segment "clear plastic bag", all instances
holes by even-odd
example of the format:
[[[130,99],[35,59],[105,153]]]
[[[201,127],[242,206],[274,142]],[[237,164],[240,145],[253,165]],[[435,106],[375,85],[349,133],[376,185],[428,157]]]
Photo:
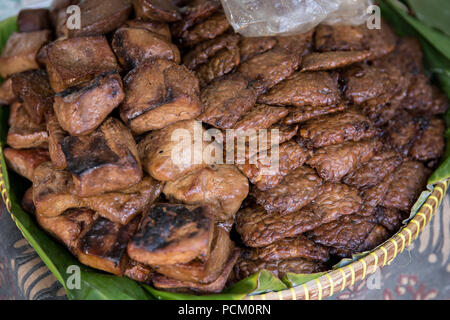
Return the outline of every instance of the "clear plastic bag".
[[[232,26],[236,32],[248,37],[286,35],[307,32],[316,26],[320,23],[337,24],[350,24],[357,25],[363,23],[367,17],[367,7],[374,2],[371,0],[221,0],[226,14]]]

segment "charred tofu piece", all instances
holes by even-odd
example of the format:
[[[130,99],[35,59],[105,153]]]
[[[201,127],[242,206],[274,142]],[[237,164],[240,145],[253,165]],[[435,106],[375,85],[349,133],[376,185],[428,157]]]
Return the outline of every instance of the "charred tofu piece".
[[[194,120],[187,120],[175,123],[163,129],[154,131],[145,136],[138,144],[138,151],[144,170],[150,174],[154,178],[161,181],[173,181],[182,177],[192,171],[206,167],[205,159],[200,159],[195,156],[196,150],[188,154],[179,150],[181,141],[183,141],[183,146],[187,148],[194,148],[194,136],[195,132],[199,132],[203,135],[205,130],[201,127],[201,123]],[[172,140],[172,137],[176,137],[176,132],[184,132],[190,137],[184,136]]]
[[[132,0],[135,12],[137,17],[143,18],[147,18],[151,20],[162,22],[175,22],[181,19],[181,15],[179,11],[179,8],[174,5],[172,1],[160,0]]]
[[[275,163],[271,163],[271,153],[273,149],[264,153],[259,153],[251,158],[244,164],[237,164],[238,167],[250,181],[253,184],[260,190],[264,191],[272,188],[278,184],[289,172],[303,165],[307,158],[308,152],[305,148],[292,141],[287,141],[278,146],[278,161]]]
[[[153,285],[158,288],[163,289],[171,289],[177,291],[188,292],[211,293],[217,293],[222,292],[236,262],[239,256],[240,250],[239,248],[235,248],[233,253],[225,264],[219,277],[214,281],[206,284],[202,283],[187,281],[183,281],[177,280],[161,275],[156,275],[153,279]]]
[[[365,217],[354,214],[345,216],[326,224],[324,224],[313,230],[307,233],[307,236],[316,243],[329,247],[344,251],[357,252],[358,247],[363,243],[366,238],[376,225],[372,218],[368,217]]]
[[[80,9],[81,19],[81,28],[77,29],[72,29],[68,32],[70,37],[76,37],[100,35],[109,33],[122,25],[128,18],[132,11],[132,5],[130,0],[110,0],[106,2],[94,0],[82,0],[78,5]]]
[[[5,46],[2,51],[0,57],[0,76],[4,79],[13,74],[16,73],[29,70],[39,69],[39,65],[36,59],[37,53],[46,42],[50,41],[51,33],[50,29],[39,31],[20,33],[14,32],[8,39]]]
[[[410,155],[415,159],[421,161],[427,161],[440,158],[439,157],[443,154],[445,146],[444,135],[445,129],[445,125],[443,120],[439,118],[430,119],[428,127],[424,130],[420,138],[414,142],[410,150]]]
[[[70,87],[78,85],[95,79],[100,73],[120,70],[116,58],[104,36],[93,36],[91,37],[81,37],[59,40],[52,43],[47,47],[47,53],[46,66],[51,86],[56,93],[58,93]]]
[[[327,181],[334,182],[338,182],[346,175],[356,170],[358,166],[370,160],[376,153],[376,152],[380,147],[380,142],[375,139],[371,139],[358,142],[348,141],[338,145],[331,145],[315,150],[313,155],[306,163],[316,169],[320,177]]]
[[[213,282],[219,277],[232,254],[235,247],[229,236],[229,233],[220,227],[216,227],[214,236],[211,244],[210,255],[207,261],[204,262],[199,260],[195,260],[184,264],[166,265],[154,266],[157,272],[167,277],[182,281],[187,281],[201,283],[205,284]]]
[[[238,122],[234,125],[233,130],[244,132],[250,130],[254,130],[265,129],[269,128],[275,124],[288,115],[288,109],[283,107],[275,107],[262,104],[256,104],[252,109],[241,117]]]
[[[244,62],[239,66],[238,71],[242,73],[249,81],[259,95],[293,74],[295,70],[299,67],[301,59],[297,54],[294,54],[284,50],[277,49],[273,49],[256,56]]]
[[[377,130],[372,125],[368,118],[355,109],[350,109],[344,112],[328,115],[311,120],[302,125],[299,131],[299,134],[303,139],[306,145],[316,148],[337,144],[347,141],[359,141],[363,139],[371,138],[377,134]]]
[[[295,54],[302,56],[305,54],[310,52],[313,46],[313,36],[315,32],[315,29],[302,33],[289,36],[276,36],[277,42],[275,48],[280,48],[288,51]]]
[[[65,156],[62,150],[62,143],[65,137],[70,136],[67,132],[63,130],[59,123],[52,107],[45,114],[47,133],[48,131],[48,143],[50,159],[55,169],[65,169],[67,166]]]
[[[17,19],[18,31],[21,32],[31,32],[49,29],[51,29],[51,25],[49,15],[49,10],[45,9],[24,9],[19,12]]]
[[[238,36],[234,34],[225,34],[213,39],[200,43],[197,45],[183,56],[183,63],[188,69],[192,70],[197,68],[198,66],[208,62],[212,58],[217,54],[220,50],[225,49],[231,50],[236,47],[239,40]]]
[[[326,72],[298,72],[286,80],[273,87],[269,92],[258,98],[258,102],[273,105],[289,106],[288,105],[299,107],[306,106],[311,106],[313,107],[327,105],[336,105],[340,100],[340,95],[338,87],[338,78],[335,74],[331,74]]]
[[[135,261],[129,259],[128,264],[126,267],[123,275],[129,278],[139,282],[148,283],[150,284],[151,280],[152,277],[154,272],[151,267],[145,265]]]
[[[132,27],[124,26],[115,31],[112,42],[112,47],[117,56],[120,63],[127,70],[134,68],[148,60],[158,58],[171,60],[177,64],[180,63],[180,51],[171,41],[169,32],[169,39],[166,34],[162,35],[154,31],[154,28],[138,27]]]
[[[286,176],[285,176],[281,182],[269,191],[262,191],[257,189],[253,189],[252,194],[255,198],[257,203],[265,208],[268,212],[276,212],[287,213],[296,211],[307,205],[318,195],[322,188],[323,180],[317,175],[313,169],[303,166],[296,169]]]
[[[12,83],[12,78],[8,78],[0,84],[0,105],[8,105],[12,104],[17,97],[13,90]]]
[[[239,74],[234,74],[215,81],[201,91],[200,99],[204,109],[203,113],[198,118],[198,119],[215,127],[223,129],[232,128],[242,116],[254,106],[256,99],[256,95],[253,89],[248,87],[248,82]]]
[[[23,106],[31,119],[34,123],[39,124],[43,122],[45,112],[52,107],[54,93],[49,84],[47,73],[43,70],[32,70],[12,75],[12,87],[15,94],[19,100],[23,102]]]
[[[97,212],[101,216],[113,222],[123,224],[127,224],[137,215],[141,213],[157,199],[161,192],[163,187],[162,183],[157,181],[150,177],[144,177],[140,182],[134,185],[129,188],[119,192],[112,192],[96,196],[86,197],[82,199],[85,206]]]
[[[234,274],[237,281],[248,277],[264,269],[270,272],[277,277],[281,279],[288,273],[305,274],[315,273],[327,270],[326,266],[323,262],[305,259],[302,258],[272,261],[251,260],[240,258],[237,262],[234,268]]]
[[[67,210],[62,214],[56,217],[49,217],[39,214],[36,215],[37,221],[41,227],[65,245],[74,253],[77,251],[77,241],[82,234],[89,229],[92,224],[96,221],[97,217],[94,211],[83,208],[78,208],[76,209],[71,209]]]
[[[137,229],[141,217],[137,217],[126,225],[123,225],[112,222],[107,219],[100,217],[91,225],[89,229],[81,235],[77,242],[76,254],[78,258],[82,263],[92,267],[98,269],[117,275],[122,275],[128,263],[127,246]]]
[[[180,202],[192,205],[201,205],[210,209],[210,214],[216,219],[222,221],[232,220],[239,209],[243,201],[247,197],[249,190],[249,186],[247,178],[239,172],[239,170],[233,165],[217,165],[214,167],[207,167],[193,172],[171,182],[167,182],[163,192],[168,199],[174,202]]]
[[[220,50],[217,54],[204,64],[200,65],[195,72],[195,73],[199,80],[201,87],[205,86],[213,80],[226,74],[230,72],[239,65],[240,59],[239,48],[236,46],[229,49],[224,49]]]
[[[373,187],[382,181],[386,176],[391,174],[401,163],[402,159],[401,155],[394,151],[390,150],[382,150],[374,156],[366,163],[362,164],[357,170],[352,172],[343,178],[343,182],[359,189],[363,189]]]
[[[53,106],[54,111],[61,127],[71,135],[78,136],[91,134],[123,100],[125,96],[123,89],[122,79],[116,70],[111,72],[99,74],[95,79],[83,86],[79,86],[71,87],[57,94],[56,94]]]
[[[60,215],[66,210],[70,208],[78,208],[83,206],[80,198],[72,194],[74,187],[72,177],[68,171],[55,169],[50,162],[44,162],[35,168],[33,176],[33,198],[37,214],[47,217],[52,217]]]
[[[196,0],[185,2],[181,1],[181,4],[186,4],[180,8],[180,11],[182,18],[181,20],[176,22],[171,25],[171,33],[178,37],[185,31],[189,28],[197,24],[201,21],[209,17],[216,12],[221,8],[221,3],[216,0]]]
[[[305,122],[311,119],[314,119],[324,115],[331,114],[342,111],[343,111],[348,107],[344,104],[336,104],[338,105],[320,106],[315,106],[317,107],[312,106],[294,107],[289,108],[289,115],[284,119],[284,123],[290,125],[292,124]]]
[[[229,22],[224,13],[218,12],[209,17],[205,20],[199,23],[191,28],[184,31],[180,34],[179,39],[181,46],[186,47],[191,47],[203,41],[213,39],[222,34],[229,29],[230,25]]]
[[[309,71],[320,71],[336,69],[346,67],[353,64],[364,61],[371,56],[371,52],[367,50],[361,50],[357,51],[335,51],[319,53],[316,52],[303,56],[302,63],[302,72]]]
[[[89,135],[85,136],[69,136],[64,139],[62,145],[62,150],[65,156],[68,170],[72,173],[74,184],[75,193],[82,197],[98,195],[107,192],[123,190],[139,182],[142,178],[142,170],[135,142],[131,133],[120,121],[114,118],[108,118],[102,125]]]
[[[386,228],[390,232],[395,232],[399,230],[403,223],[403,220],[407,219],[409,214],[394,208],[387,208],[379,206],[376,209],[377,220],[379,224]]]
[[[32,187],[31,187],[27,189],[22,198],[21,202],[21,206],[25,212],[35,215],[36,213],[36,209],[34,205],[33,198],[33,191]]]
[[[45,127],[45,124],[35,124],[30,117],[21,103],[15,102],[10,106],[9,126],[10,126],[7,137],[7,144],[13,148],[17,149],[40,148],[46,148],[48,145],[48,134]]]
[[[272,37],[253,37],[249,38],[245,37],[241,37],[239,44],[241,59],[243,62],[259,54],[261,54],[273,48],[277,42],[276,38]]]
[[[134,133],[139,134],[152,130],[160,129],[181,120],[193,119],[201,113],[202,107],[199,98],[199,89],[198,80],[188,69],[167,60],[157,59],[133,69],[124,79],[126,96],[124,101],[120,108],[121,117],[130,127]]]
[[[169,41],[171,41],[172,36],[169,28],[168,24],[163,22],[153,21],[145,19],[138,18],[133,20],[129,20],[122,25],[122,27],[131,28],[141,28],[146,30],[157,34],[163,37]]]
[[[389,187],[389,189],[384,198],[383,205],[388,208],[396,208],[400,210],[409,212],[420,193],[426,185],[430,171],[422,163],[415,161],[405,161],[397,168],[393,175],[393,179]]]
[[[206,215],[205,209],[199,206],[190,206],[178,204],[155,204],[148,212],[141,224],[140,228],[128,245],[128,255],[133,259],[147,265],[170,265],[182,263],[187,263],[197,258],[202,261],[206,261],[210,255],[211,243],[213,239],[214,229],[214,221]]]
[[[41,163],[46,162],[50,160],[48,151],[44,149],[21,149],[5,148],[3,152],[4,152],[5,160],[8,167],[20,175],[32,181],[35,168],[39,166]]]
[[[271,261],[300,258],[322,261],[327,261],[329,257],[327,249],[321,245],[315,243],[301,235],[294,238],[287,238],[273,243],[265,247],[248,249],[243,251],[241,255],[244,259],[254,260]]]

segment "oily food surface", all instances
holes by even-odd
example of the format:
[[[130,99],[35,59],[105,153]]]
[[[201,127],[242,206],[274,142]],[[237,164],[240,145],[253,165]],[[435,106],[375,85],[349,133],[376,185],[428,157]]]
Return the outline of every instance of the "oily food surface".
[[[65,245],[84,265],[153,285],[160,289],[179,292],[214,293],[264,268],[281,278],[287,273],[311,273],[328,270],[336,260],[376,247],[398,231],[443,153],[445,124],[441,117],[449,105],[446,97],[430,81],[423,68],[421,47],[415,38],[398,38],[383,20],[381,30],[370,30],[362,26],[336,26],[322,25],[304,34],[281,37],[245,38],[233,32],[217,0],[170,1],[154,0],[117,0],[105,2],[71,0],[54,2],[50,10],[26,10],[19,15],[18,30],[7,42],[0,56],[0,74],[5,80],[0,87],[0,105],[11,108],[5,156],[8,168],[32,182],[22,201],[23,208],[35,217],[41,227]],[[79,3],[84,18],[81,30],[67,30],[65,8]],[[179,153],[179,143],[172,138],[181,132],[188,134],[187,144],[193,147],[194,153]],[[235,151],[244,146],[243,155]]]

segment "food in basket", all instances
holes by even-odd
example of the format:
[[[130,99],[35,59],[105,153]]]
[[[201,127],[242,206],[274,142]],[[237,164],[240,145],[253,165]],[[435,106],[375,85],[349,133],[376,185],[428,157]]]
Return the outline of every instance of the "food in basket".
[[[424,73],[421,48],[416,39],[397,37],[383,20],[381,30],[369,30],[364,26],[321,25],[306,34],[272,37],[246,38],[234,33],[217,0],[184,1],[178,6],[168,1],[144,0],[114,0],[96,7],[97,1],[86,0],[81,3],[82,28],[74,31],[66,27],[66,7],[79,1],[55,1],[50,10],[23,10],[19,15],[17,32],[10,36],[0,56],[0,75],[5,79],[0,88],[0,103],[10,107],[9,130],[4,154],[9,168],[32,182],[21,200],[24,209],[34,215],[40,226],[66,246],[83,264],[120,276],[124,276],[171,291],[205,293],[218,291],[264,268],[280,278],[287,273],[312,273],[329,270],[336,261],[376,247],[399,230],[443,153],[445,124],[440,116],[448,107],[447,99]],[[201,148],[201,158],[193,161],[194,155],[177,153],[180,144],[172,138],[180,132],[188,133],[187,144]],[[247,148],[242,156],[233,150],[234,145]],[[273,156],[278,170],[271,172]]]

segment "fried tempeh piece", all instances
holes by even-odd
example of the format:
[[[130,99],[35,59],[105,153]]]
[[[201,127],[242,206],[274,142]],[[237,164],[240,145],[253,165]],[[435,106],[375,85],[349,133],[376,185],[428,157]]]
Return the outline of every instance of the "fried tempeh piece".
[[[269,191],[261,191],[257,189],[252,190],[252,194],[255,198],[258,204],[263,206],[268,212],[278,212],[287,213],[299,210],[300,209],[308,204],[318,195],[322,188],[323,180],[310,168],[303,166],[296,169],[286,176],[285,176],[281,182]]]
[[[256,99],[256,95],[253,89],[248,87],[248,82],[239,74],[233,74],[220,79],[219,78],[201,91],[201,99],[204,109],[203,113],[198,118],[198,119],[215,127],[225,129],[233,127],[242,115],[243,115],[254,106]]]
[[[312,147],[317,148],[341,143],[345,141],[356,141],[373,137],[378,132],[372,125],[369,119],[358,111],[354,109],[349,109],[344,112],[333,114],[310,120],[301,126],[299,133],[306,144]]]
[[[432,118],[429,122],[429,126],[424,130],[420,138],[415,141],[410,150],[410,155],[415,159],[421,161],[426,161],[434,159],[438,159],[443,153],[445,146],[444,135],[445,129],[445,125],[443,120],[439,118]]]
[[[330,70],[345,67],[355,63],[361,62],[370,57],[371,52],[367,50],[362,50],[358,51],[335,51],[319,53],[316,52],[303,56],[302,63],[302,72],[309,71],[319,71]]]
[[[286,124],[292,124],[305,122],[311,119],[314,119],[324,115],[331,114],[342,111],[343,111],[348,107],[344,104],[339,104],[335,105],[324,106],[320,106],[312,107],[314,106],[292,107],[288,108],[290,114],[282,121]]]
[[[152,276],[154,271],[150,267],[135,261],[128,259],[128,264],[125,268],[123,275],[127,277],[136,281],[150,284]]]
[[[34,123],[39,124],[43,122],[45,112],[52,107],[54,93],[49,84],[47,74],[44,70],[31,70],[14,74],[12,77],[12,86],[14,93],[22,103],[30,118]]]
[[[283,107],[275,107],[262,104],[256,104],[251,110],[242,116],[233,128],[237,131],[245,131],[253,129],[256,130],[262,129],[266,129],[278,122],[285,117],[288,113],[288,109]]]
[[[189,28],[197,24],[201,21],[209,17],[220,9],[221,5],[219,1],[215,0],[196,0],[187,2],[180,2],[185,5],[179,10],[182,16],[181,20],[176,22],[171,25],[171,33],[178,37],[185,31]]]
[[[293,75],[284,81],[271,88],[269,92],[259,97],[257,102],[272,105],[280,105],[285,106],[290,105],[299,107],[306,106],[311,106],[336,105],[340,100],[340,95],[338,87],[338,76],[322,71],[318,72],[298,72]]]
[[[137,17],[147,18],[151,20],[163,22],[174,22],[180,20],[181,16],[178,8],[171,1],[161,0],[132,0],[135,11]]]
[[[300,33],[293,35],[284,35],[276,37],[277,41],[275,48],[280,48],[288,51],[297,55],[302,56],[307,53],[310,52],[313,46],[313,36],[315,32],[315,29],[312,29],[304,33]]]
[[[12,74],[29,70],[39,69],[39,65],[36,59],[37,53],[46,42],[50,41],[51,34],[51,30],[38,31],[21,33],[14,32],[8,39],[5,46],[2,51],[0,57],[0,76],[5,79]]]
[[[131,128],[134,133],[140,134],[152,130],[160,129],[175,122],[182,120],[193,119],[201,113],[202,107],[199,98],[199,88],[198,81],[195,77],[188,69],[183,66],[177,65],[167,60],[160,59],[156,59],[138,67],[130,72],[124,79],[126,96],[124,101],[120,108],[121,117]]]
[[[141,217],[135,217],[128,225],[123,225],[112,222],[107,219],[100,217],[94,221],[90,228],[81,235],[77,242],[76,254],[81,263],[85,264],[94,268],[118,275],[122,275],[128,263],[127,246],[138,226]]]
[[[338,145],[332,145],[321,148],[314,151],[314,154],[306,163],[316,169],[318,173],[324,180],[332,182],[338,182],[346,175],[352,172],[361,164],[366,162],[372,158],[380,147],[380,142],[374,139],[356,142],[348,141]]]
[[[131,258],[139,262],[149,265],[166,265],[182,263],[187,263],[197,258],[202,261],[206,261],[210,254],[211,242],[213,238],[214,228],[214,222],[206,214],[204,208],[197,206],[191,206],[176,204],[156,204],[150,209],[142,222],[140,228],[131,241],[128,246],[128,253]]]
[[[224,33],[230,26],[229,22],[224,13],[220,12],[217,12],[203,21],[189,29],[186,30],[180,34],[180,44],[184,47],[190,47],[195,45],[203,41],[216,38],[218,36]]]
[[[59,40],[52,43],[47,47],[47,51],[46,66],[51,86],[56,93],[63,91],[69,87],[75,86],[92,80],[101,73],[120,70],[116,58],[104,36],[92,36],[90,37],[81,37]]]
[[[6,148],[3,150],[4,154],[6,163],[8,167],[20,175],[32,181],[35,168],[39,166],[41,163],[46,162],[50,160],[48,151],[44,149],[20,149]]]
[[[82,197],[98,195],[107,192],[122,190],[127,188],[139,182],[142,178],[142,170],[135,142],[131,133],[120,121],[114,118],[108,118],[102,125],[89,135],[85,136],[69,136],[64,139],[62,143],[62,147],[66,160],[68,169],[72,174],[74,182],[75,193]]]
[[[57,94],[56,94],[53,108],[59,123],[62,128],[70,134],[75,136],[91,134],[122,101],[125,97],[121,78],[117,71],[111,71],[111,72],[99,74],[95,79],[83,86],[71,87]]]
[[[377,221],[390,232],[395,232],[399,230],[402,225],[403,221],[408,217],[408,213],[399,210],[394,208],[386,208],[379,205],[376,209]]]
[[[259,95],[293,74],[294,72],[299,66],[301,59],[297,54],[294,54],[284,50],[278,49],[273,49],[256,56],[244,62],[239,66],[238,71],[242,73],[250,82],[253,87]]]
[[[242,61],[245,61],[257,55],[265,52],[273,48],[277,43],[277,39],[274,37],[241,37],[239,44],[240,53]]]

